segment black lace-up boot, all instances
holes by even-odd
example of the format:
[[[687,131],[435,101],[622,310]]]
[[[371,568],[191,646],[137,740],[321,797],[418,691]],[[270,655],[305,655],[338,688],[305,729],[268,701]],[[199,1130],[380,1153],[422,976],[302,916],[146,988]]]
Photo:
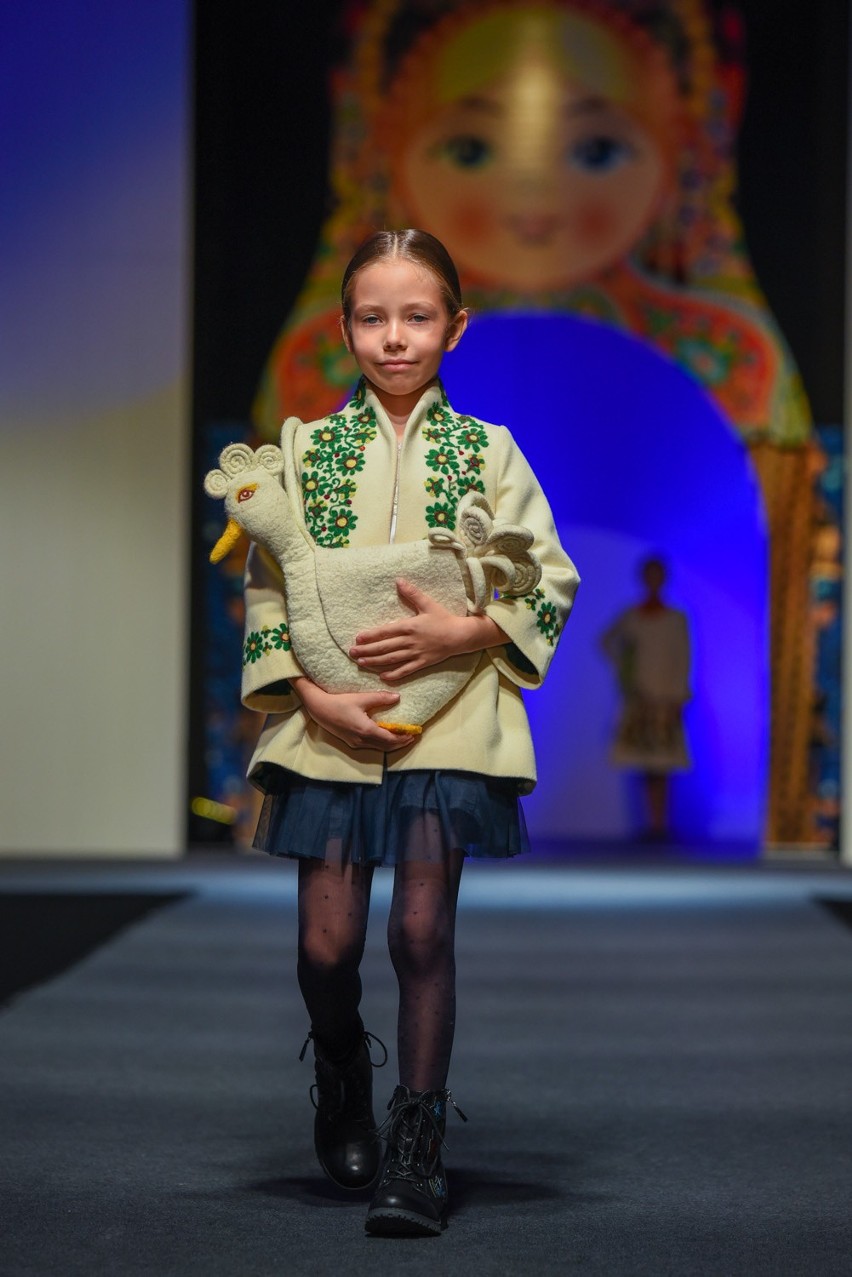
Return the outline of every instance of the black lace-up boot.
[[[438,1236],[445,1227],[448,1203],[447,1181],[441,1158],[446,1122],[446,1106],[448,1101],[465,1122],[467,1118],[455,1104],[449,1091],[411,1092],[406,1087],[398,1086],[389,1104],[389,1115],[382,1127],[387,1137],[387,1147],[380,1180],[365,1221],[366,1232],[382,1236]]]
[[[383,1066],[387,1059],[387,1050],[382,1042],[365,1031],[361,1025],[356,1043],[348,1055],[341,1059],[331,1059],[311,1031],[298,1058],[303,1061],[309,1041],[314,1040],[316,1082],[311,1088],[311,1098],[316,1110],[314,1129],[315,1150],[320,1164],[328,1177],[339,1187],[353,1190],[364,1189],[375,1181],[381,1161],[380,1143],[372,1108],[372,1069]],[[370,1048],[374,1042],[383,1049],[384,1057],[376,1066],[372,1063]]]

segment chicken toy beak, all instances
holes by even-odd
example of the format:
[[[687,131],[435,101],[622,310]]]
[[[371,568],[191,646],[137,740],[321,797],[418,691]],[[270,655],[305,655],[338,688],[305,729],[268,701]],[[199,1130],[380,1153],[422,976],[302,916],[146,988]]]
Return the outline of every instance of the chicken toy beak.
[[[225,530],[211,551],[209,557],[211,563],[216,564],[222,561],[233,549],[243,535],[243,529],[235,520],[229,519]]]

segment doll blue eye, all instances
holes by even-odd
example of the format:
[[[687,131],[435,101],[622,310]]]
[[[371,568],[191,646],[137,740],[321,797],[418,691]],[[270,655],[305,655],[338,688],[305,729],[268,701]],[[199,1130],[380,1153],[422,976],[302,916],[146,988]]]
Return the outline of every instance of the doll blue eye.
[[[493,149],[490,143],[481,138],[474,135],[459,135],[447,140],[443,145],[442,149],[444,153],[453,163],[462,168],[473,169],[481,167],[493,157]]]
[[[629,144],[618,138],[604,134],[597,134],[584,138],[573,144],[568,153],[569,161],[576,167],[591,173],[604,173],[612,171],[630,159],[634,153],[633,149]]]

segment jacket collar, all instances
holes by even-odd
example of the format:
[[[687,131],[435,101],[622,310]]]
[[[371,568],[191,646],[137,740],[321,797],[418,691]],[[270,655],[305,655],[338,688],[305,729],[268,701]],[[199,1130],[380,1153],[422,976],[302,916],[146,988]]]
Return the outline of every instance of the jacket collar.
[[[445,389],[440,379],[435,380],[424,391],[411,413],[402,437],[403,441],[416,434],[427,419],[428,413],[442,410],[452,416],[452,410],[448,402]],[[378,397],[362,376],[346,409],[356,412],[365,408],[371,409],[384,434],[388,433],[398,441],[395,429]]]

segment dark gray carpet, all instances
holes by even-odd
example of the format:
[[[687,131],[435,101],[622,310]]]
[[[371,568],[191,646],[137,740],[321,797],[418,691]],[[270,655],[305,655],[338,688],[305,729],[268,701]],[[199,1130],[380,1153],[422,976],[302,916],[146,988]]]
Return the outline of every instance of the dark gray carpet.
[[[852,1273],[852,932],[813,901],[809,880],[789,873],[563,873],[506,866],[472,870],[464,882],[459,931],[460,1022],[451,1084],[470,1124],[450,1120],[448,1161],[455,1209],[447,1233],[432,1241],[366,1239],[362,1226],[364,1204],[328,1189],[313,1162],[308,1064],[296,1061],[306,1028],[292,973],[295,922],[291,866],[176,881],[198,893],[126,931],[58,979],[19,998],[0,1018],[0,1273],[5,1277],[147,1274],[237,1277],[305,1275],[590,1273],[610,1277],[785,1277]],[[394,991],[383,943],[384,899],[378,899],[364,968],[366,1025],[391,1043]],[[390,1067],[375,1074],[382,1102],[396,1081]],[[850,897],[848,876],[832,875],[833,895]]]
[[[6,891],[0,891],[0,1007],[21,992],[52,978],[81,960],[124,928],[140,920],[154,910],[182,899],[185,893],[91,892],[76,891],[63,893]]]

